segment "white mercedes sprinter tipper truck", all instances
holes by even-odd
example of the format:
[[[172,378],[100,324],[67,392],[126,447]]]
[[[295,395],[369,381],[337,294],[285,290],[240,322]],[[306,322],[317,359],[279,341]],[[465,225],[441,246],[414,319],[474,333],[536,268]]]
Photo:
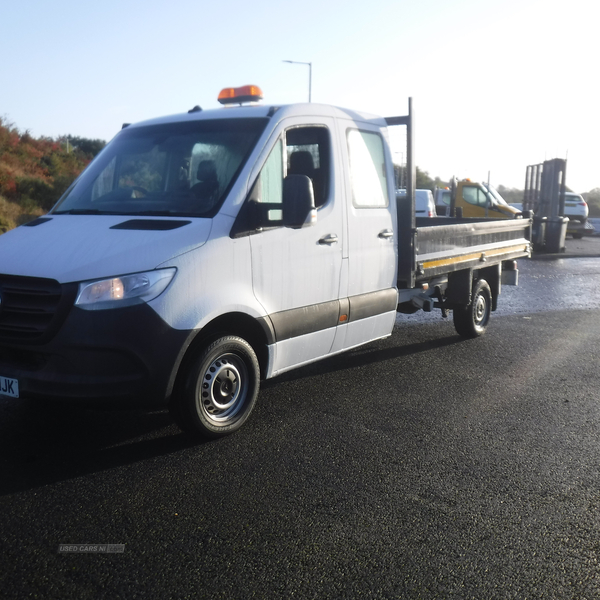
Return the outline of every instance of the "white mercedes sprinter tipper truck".
[[[452,310],[457,331],[466,338],[483,334],[504,283],[517,284],[516,257],[530,255],[530,220],[416,219],[414,212],[414,166],[410,168],[407,199],[397,205],[387,126],[412,126],[411,116],[384,118],[313,103],[286,106],[242,105],[263,96],[256,86],[223,90],[219,99],[231,107],[202,111],[198,106],[187,113],[125,126],[79,177],[47,215],[0,236],[0,394],[12,398],[155,406],[168,404],[177,423],[188,432],[214,438],[237,430],[248,418],[258,395],[259,381],[391,334],[397,313],[441,308],[445,317]]]

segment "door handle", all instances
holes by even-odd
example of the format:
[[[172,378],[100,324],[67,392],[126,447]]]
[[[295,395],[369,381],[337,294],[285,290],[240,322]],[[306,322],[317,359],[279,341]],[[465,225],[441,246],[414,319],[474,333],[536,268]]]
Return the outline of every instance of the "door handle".
[[[383,229],[378,235],[379,238],[385,239],[393,237],[393,231],[389,229]]]
[[[338,238],[336,234],[329,234],[324,237],[320,239],[318,243],[321,245],[330,245],[334,244],[338,242]]]

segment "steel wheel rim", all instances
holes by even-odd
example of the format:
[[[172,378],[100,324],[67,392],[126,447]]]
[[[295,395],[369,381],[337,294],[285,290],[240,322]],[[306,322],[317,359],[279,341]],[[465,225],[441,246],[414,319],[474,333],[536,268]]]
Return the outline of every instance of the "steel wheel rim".
[[[248,390],[249,380],[247,369],[243,360],[235,354],[230,353],[220,356],[214,360],[203,373],[197,400],[199,407],[208,419],[216,423],[221,424],[233,418],[239,411],[242,406]]]
[[[484,325],[487,319],[487,308],[488,304],[486,299],[483,294],[479,294],[476,299],[474,310],[474,317],[476,326],[480,327],[480,326]]]

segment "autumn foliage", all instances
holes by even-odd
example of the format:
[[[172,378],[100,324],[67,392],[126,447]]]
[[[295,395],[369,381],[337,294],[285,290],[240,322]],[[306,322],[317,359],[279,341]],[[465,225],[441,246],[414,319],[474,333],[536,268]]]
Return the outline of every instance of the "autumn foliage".
[[[0,116],[0,233],[19,225],[48,211],[99,150],[105,145],[103,141],[63,136],[55,140],[47,137],[33,138],[27,131],[22,133],[11,123]]]

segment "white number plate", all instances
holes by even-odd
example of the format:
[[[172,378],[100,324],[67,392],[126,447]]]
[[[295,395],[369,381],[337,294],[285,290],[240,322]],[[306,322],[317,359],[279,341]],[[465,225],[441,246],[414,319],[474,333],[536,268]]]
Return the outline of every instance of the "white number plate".
[[[18,380],[0,376],[0,397],[1,395],[17,398],[19,397],[19,389]]]

